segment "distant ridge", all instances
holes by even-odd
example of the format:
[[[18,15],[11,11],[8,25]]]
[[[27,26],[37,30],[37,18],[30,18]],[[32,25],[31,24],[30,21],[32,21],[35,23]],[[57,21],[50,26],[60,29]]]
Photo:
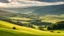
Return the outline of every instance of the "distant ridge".
[[[0,16],[8,16],[15,15],[17,13],[13,13],[8,11],[0,10]]]
[[[36,11],[31,12],[34,14],[42,15],[46,15],[50,14],[57,15],[64,14],[64,4],[60,5],[56,5],[48,6],[39,7],[41,8],[34,10]]]

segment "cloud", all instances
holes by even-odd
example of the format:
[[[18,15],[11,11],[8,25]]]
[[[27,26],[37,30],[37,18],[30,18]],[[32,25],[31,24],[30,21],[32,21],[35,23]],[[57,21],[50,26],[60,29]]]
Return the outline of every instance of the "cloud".
[[[3,7],[8,8],[17,8],[21,7],[22,8],[27,7],[38,6],[42,6],[53,5],[57,5],[64,4],[64,2],[51,2],[53,3],[49,2],[51,3],[45,2],[39,2],[42,0],[38,1],[40,0],[34,0],[36,1],[32,0],[28,1],[30,0],[6,0],[10,2],[11,3],[1,3],[6,5],[2,5]],[[0,7],[1,7],[1,6],[0,5]]]
[[[63,2],[64,0],[28,0],[31,1],[36,1],[47,2]]]

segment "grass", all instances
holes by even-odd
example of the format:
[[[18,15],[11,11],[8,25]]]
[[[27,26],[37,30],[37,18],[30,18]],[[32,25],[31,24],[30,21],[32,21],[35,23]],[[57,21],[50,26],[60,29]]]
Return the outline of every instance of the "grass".
[[[30,34],[22,32],[18,32],[17,30],[7,29],[1,28],[0,31],[0,36],[37,36],[33,34]]]
[[[43,31],[39,30],[26,27],[20,26],[13,24],[3,21],[0,20],[0,36],[64,36],[64,30],[62,31],[63,30],[59,30],[57,31],[56,29],[55,32],[53,33],[49,31]],[[14,27],[15,25],[16,29],[17,30],[12,29],[12,27]],[[62,32],[61,33],[57,33],[58,31]]]
[[[24,18],[14,17],[10,17],[11,19],[22,20],[33,20],[29,18]]]
[[[59,21],[64,21],[64,16],[63,18],[64,15],[58,15],[60,16],[56,15],[45,15],[47,16],[42,16],[38,19],[42,19],[42,23],[43,21],[46,22],[50,22],[55,23]]]

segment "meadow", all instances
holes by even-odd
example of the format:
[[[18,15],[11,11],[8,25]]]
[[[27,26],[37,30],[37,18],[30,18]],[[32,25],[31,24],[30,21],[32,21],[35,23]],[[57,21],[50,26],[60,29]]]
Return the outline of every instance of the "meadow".
[[[53,33],[47,30],[48,31],[43,31],[31,28],[22,26],[19,26],[8,22],[2,21],[0,19],[0,36],[64,36],[64,30],[54,30],[54,32]],[[15,25],[16,29],[12,29]],[[56,33],[59,31],[61,33]]]

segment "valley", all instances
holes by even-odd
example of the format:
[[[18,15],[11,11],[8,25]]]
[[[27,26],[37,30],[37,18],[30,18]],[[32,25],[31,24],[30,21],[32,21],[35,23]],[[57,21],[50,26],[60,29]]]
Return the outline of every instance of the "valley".
[[[64,4],[60,4],[62,5],[53,5],[49,6],[51,5],[47,6],[36,6],[21,8],[2,8],[2,10],[0,10],[0,36],[64,36],[64,9],[63,11],[64,7]],[[43,2],[42,0],[40,1]],[[45,2],[47,2],[46,0]],[[5,12],[5,10],[6,10],[6,11]]]

